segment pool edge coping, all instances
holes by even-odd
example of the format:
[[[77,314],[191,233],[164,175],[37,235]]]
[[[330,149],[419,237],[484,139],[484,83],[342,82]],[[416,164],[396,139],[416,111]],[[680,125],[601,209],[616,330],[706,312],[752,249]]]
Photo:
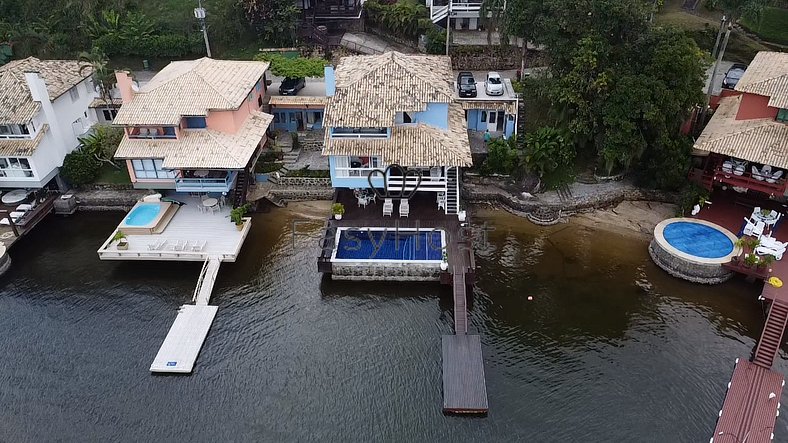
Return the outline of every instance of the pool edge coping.
[[[741,248],[736,245],[738,238],[729,230],[715,223],[706,220],[683,217],[674,217],[662,221],[657,224],[654,229],[654,239],[663,249],[680,258],[696,264],[709,265],[717,264],[720,265],[730,262],[733,256],[738,256],[741,252]],[[686,222],[700,224],[714,228],[721,232],[729,238],[733,244],[733,248],[731,252],[725,256],[717,258],[704,258],[688,254],[679,250],[670,244],[664,237],[664,230],[667,225],[676,222]]]

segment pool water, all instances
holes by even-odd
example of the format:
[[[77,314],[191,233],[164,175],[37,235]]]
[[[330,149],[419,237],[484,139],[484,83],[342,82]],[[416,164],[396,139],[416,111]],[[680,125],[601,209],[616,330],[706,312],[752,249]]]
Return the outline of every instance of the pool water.
[[[358,229],[350,229],[341,231],[336,254],[336,259],[379,260],[407,260],[411,261],[426,260],[442,260],[442,240],[441,231],[393,231]]]
[[[733,251],[734,245],[730,238],[722,232],[710,226],[698,223],[688,222],[674,222],[669,224],[664,228],[663,233],[665,240],[672,246],[680,251],[697,257],[708,258],[718,258],[725,257]]]
[[[125,220],[125,224],[128,226],[148,226],[155,220],[161,210],[161,205],[157,203],[155,204],[143,204],[136,207],[129,213]]]

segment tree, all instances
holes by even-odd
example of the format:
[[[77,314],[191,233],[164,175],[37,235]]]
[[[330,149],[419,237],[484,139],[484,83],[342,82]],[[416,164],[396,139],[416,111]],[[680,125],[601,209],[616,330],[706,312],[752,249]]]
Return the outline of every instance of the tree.
[[[77,150],[65,156],[61,173],[63,177],[73,185],[81,185],[93,182],[98,175],[100,168],[100,162],[91,155],[80,150]]]
[[[497,173],[498,174],[511,174],[515,169],[518,157],[516,149],[517,143],[517,139],[513,136],[508,139],[498,138],[494,139],[488,143],[488,155],[482,167],[482,173],[487,174]]]
[[[552,127],[542,127],[525,136],[525,147],[521,161],[526,170],[536,174],[541,177],[558,169],[572,164],[576,153],[573,145],[564,135],[563,131]]]
[[[270,66],[271,72],[275,75],[288,78],[317,77],[324,77],[324,68],[328,62],[320,58],[310,58],[300,57],[290,58],[278,53],[262,53],[255,56],[256,60],[266,61],[270,62]]]
[[[249,22],[255,28],[256,32],[268,41],[280,43],[293,43],[295,40],[295,31],[297,26],[299,11],[292,0],[241,0],[244,11]]]
[[[80,67],[80,74],[83,74],[85,71],[90,70],[92,79],[94,84],[97,88],[101,99],[108,104],[112,103],[111,91],[115,84],[115,76],[113,71],[108,68],[108,60],[105,54],[98,47],[94,47],[90,52],[81,52],[78,57],[78,60],[83,63]]]
[[[115,127],[108,125],[95,125],[89,135],[79,138],[80,146],[80,151],[84,154],[92,156],[99,162],[109,164],[118,169],[121,169],[113,160],[114,155],[123,137],[123,128]]]

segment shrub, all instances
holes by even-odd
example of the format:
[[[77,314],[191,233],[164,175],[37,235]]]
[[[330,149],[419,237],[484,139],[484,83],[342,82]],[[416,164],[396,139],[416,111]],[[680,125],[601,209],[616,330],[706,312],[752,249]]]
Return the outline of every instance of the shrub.
[[[293,177],[316,178],[330,178],[330,171],[326,170],[311,170],[308,166],[301,169],[291,171],[286,174],[286,176]]]
[[[514,170],[517,164],[517,151],[511,146],[515,145],[514,136],[508,141],[501,138],[492,140],[488,144],[488,155],[482,167],[481,172],[486,175],[493,174],[511,174]]]
[[[283,168],[283,163],[279,162],[257,162],[255,169],[255,173],[264,174],[273,172],[278,171]]]
[[[576,155],[575,147],[561,131],[553,127],[542,127],[533,132],[526,135],[525,143],[526,147],[523,162],[526,169],[541,176],[552,173],[560,168],[571,169]]]
[[[709,191],[706,189],[694,183],[689,183],[679,193],[677,205],[677,216],[683,216],[691,212],[692,208],[697,204],[701,205],[707,201],[709,197]]]
[[[422,19],[427,18],[428,14],[426,6],[422,3],[412,0],[402,0],[392,4],[384,4],[377,0],[368,0],[364,5],[367,15],[367,19],[372,25],[393,35],[402,36],[412,39],[416,39],[423,30],[424,23]]]
[[[101,166],[99,161],[91,155],[82,151],[78,150],[66,155],[61,172],[64,179],[74,185],[81,185],[93,182],[98,175]]]
[[[445,54],[446,31],[435,25],[430,22],[425,32],[426,40],[426,52],[429,54],[438,54],[440,55]]]

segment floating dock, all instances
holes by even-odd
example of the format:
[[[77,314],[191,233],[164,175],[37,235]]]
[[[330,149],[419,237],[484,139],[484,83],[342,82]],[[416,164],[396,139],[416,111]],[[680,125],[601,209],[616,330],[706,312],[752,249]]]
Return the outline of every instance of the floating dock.
[[[150,368],[150,372],[161,373],[178,373],[183,374],[192,372],[195,362],[219,307],[208,305],[221,262],[220,257],[210,257],[204,264],[194,294],[195,305],[182,305],[175,321],[171,327]]]
[[[488,412],[488,404],[480,339],[479,335],[466,335],[443,335],[442,340],[443,366],[443,409],[445,413],[483,414]]]

